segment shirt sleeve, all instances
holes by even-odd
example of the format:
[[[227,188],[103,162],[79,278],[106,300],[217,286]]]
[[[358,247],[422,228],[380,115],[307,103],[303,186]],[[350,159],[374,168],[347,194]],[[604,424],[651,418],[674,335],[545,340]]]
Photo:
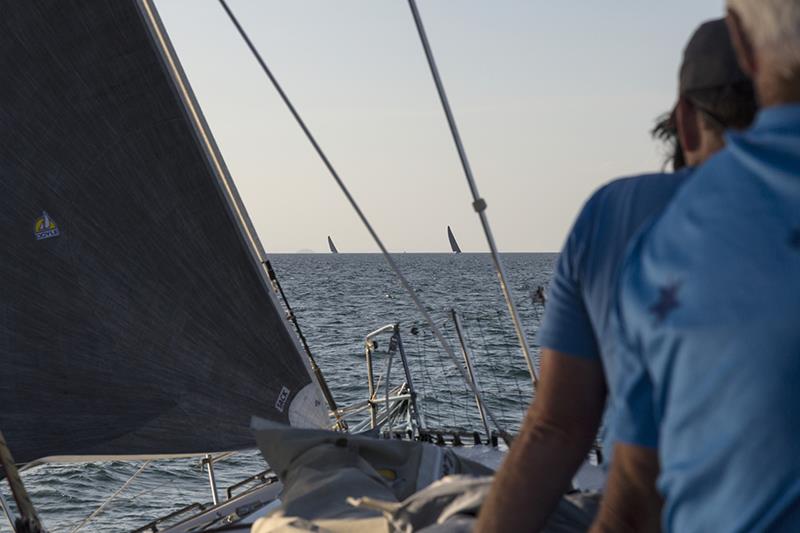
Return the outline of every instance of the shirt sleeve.
[[[643,347],[627,314],[636,312],[634,296],[631,287],[636,282],[632,280],[637,274],[636,262],[639,246],[635,245],[631,250],[619,279],[617,302],[612,310],[612,331],[616,332],[616,339],[613,357],[615,368],[614,377],[608,381],[614,409],[613,414],[614,440],[625,443],[651,448],[657,448],[659,440],[659,426],[656,414],[655,401],[655,391],[649,370],[643,359]]]
[[[619,389],[614,402],[614,415],[615,441],[651,448],[658,448],[658,428],[655,418],[653,395],[653,386],[648,373],[642,365],[630,365],[631,360],[636,358],[628,358],[624,363],[621,359],[618,364],[619,374]]]
[[[587,358],[600,358],[600,353],[594,330],[584,300],[581,281],[584,272],[583,263],[589,244],[598,194],[596,193],[586,204],[577,218],[561,251],[548,291],[547,306],[544,318],[537,337],[540,346],[575,356]]]

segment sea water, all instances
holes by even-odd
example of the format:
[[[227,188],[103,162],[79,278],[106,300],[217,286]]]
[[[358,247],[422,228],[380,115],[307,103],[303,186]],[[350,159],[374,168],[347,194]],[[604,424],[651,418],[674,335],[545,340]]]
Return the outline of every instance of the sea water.
[[[463,382],[380,254],[278,254],[270,258],[310,346],[340,406],[368,398],[363,337],[383,325],[398,323],[423,411],[430,426],[447,428],[480,429],[475,403]],[[478,380],[489,405],[503,426],[515,431],[532,396],[531,382],[503,298],[489,254],[396,254],[397,263],[448,338],[455,344],[450,309],[456,309],[463,321]],[[22,477],[46,527],[52,532],[71,531],[112,495],[142,466],[142,462],[111,462],[42,465],[27,472]],[[211,498],[206,475],[197,458],[155,461],[80,531],[125,532],[193,503],[208,503]],[[550,281],[557,254],[504,254],[509,283],[535,356],[539,356],[535,338],[543,309],[532,301],[532,291]],[[221,494],[229,486],[267,467],[257,451],[239,453],[215,464],[215,473]],[[384,360],[376,354],[376,374],[380,374]],[[9,531],[9,526],[0,519],[0,531]],[[392,375],[399,378],[400,366],[393,367]],[[377,351],[386,349],[386,336]],[[0,490],[9,495],[5,482]]]

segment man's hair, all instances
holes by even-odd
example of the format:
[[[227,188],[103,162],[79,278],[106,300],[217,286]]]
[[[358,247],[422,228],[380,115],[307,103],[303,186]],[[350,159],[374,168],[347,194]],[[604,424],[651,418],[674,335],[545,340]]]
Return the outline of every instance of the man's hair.
[[[727,0],[728,7],[737,13],[755,48],[768,56],[778,70],[780,75],[787,78],[796,76],[800,74],[800,2],[796,0]]]
[[[686,166],[686,163],[682,148],[679,141],[677,127],[675,117],[675,110],[659,116],[656,120],[656,124],[651,131],[651,134],[654,139],[662,142],[664,146],[664,170],[667,166],[671,166],[674,171],[678,171]]]
[[[744,129],[749,127],[757,112],[757,102],[752,84],[748,82],[741,82],[721,87],[689,91],[682,95],[689,100],[700,113],[706,127],[722,132],[727,129]]]
[[[699,113],[705,127],[715,131],[721,135],[726,129],[745,129],[750,126],[757,112],[757,106],[756,99],[752,85],[748,82],[741,82],[725,86],[685,92],[682,96],[690,101]],[[675,111],[658,116],[655,127],[650,131],[653,138],[662,142],[665,148],[665,167],[671,164],[672,168],[677,171],[686,165],[685,157],[679,141]]]

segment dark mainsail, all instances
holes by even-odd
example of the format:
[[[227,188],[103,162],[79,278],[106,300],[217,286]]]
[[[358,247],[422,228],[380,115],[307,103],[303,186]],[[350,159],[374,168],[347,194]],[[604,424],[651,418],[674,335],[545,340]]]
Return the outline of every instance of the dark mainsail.
[[[331,253],[337,254],[339,253],[332,240],[330,236],[327,237],[329,248]]]
[[[249,426],[252,415],[280,422],[309,423],[324,414],[318,390],[265,276],[263,252],[149,0],[3,0],[0,29],[0,250],[0,426],[18,462],[54,456],[150,456],[213,452],[245,448],[255,444]]]
[[[447,228],[447,234],[448,238],[451,248],[452,252],[458,254],[462,253],[460,248],[449,225]]]

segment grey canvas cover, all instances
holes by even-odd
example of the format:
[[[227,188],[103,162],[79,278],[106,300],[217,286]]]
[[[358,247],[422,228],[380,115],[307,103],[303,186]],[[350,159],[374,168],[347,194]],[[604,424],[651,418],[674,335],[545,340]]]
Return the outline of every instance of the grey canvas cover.
[[[365,436],[339,434],[327,431],[291,428],[266,421],[256,420],[254,424],[258,445],[265,459],[280,478],[284,486],[279,511],[265,521],[255,525],[252,531],[288,532],[323,526],[331,531],[357,531],[360,527],[367,531],[381,531],[386,521],[379,510],[356,507],[349,502],[354,498],[369,497],[384,501],[399,502],[445,476],[452,474],[488,475],[491,470],[477,463],[461,458],[450,449],[414,442],[378,439]]]
[[[253,533],[291,533],[302,532],[335,533],[357,532],[428,533],[451,533],[471,531],[492,482],[492,470],[458,455],[452,449],[416,442],[377,439],[363,436],[351,436],[321,431],[287,428],[273,423],[256,421],[254,425],[260,451],[284,483],[280,508],[268,517],[258,520],[252,528]],[[544,533],[570,533],[587,531],[596,512],[599,497],[597,493],[578,493],[562,498]]]
[[[224,165],[183,77],[150,0],[0,0],[0,303],[0,427],[19,463],[49,456],[148,456],[212,452],[253,446],[250,415],[288,423],[302,418],[323,420],[325,413],[314,383],[262,270],[263,254]]]

